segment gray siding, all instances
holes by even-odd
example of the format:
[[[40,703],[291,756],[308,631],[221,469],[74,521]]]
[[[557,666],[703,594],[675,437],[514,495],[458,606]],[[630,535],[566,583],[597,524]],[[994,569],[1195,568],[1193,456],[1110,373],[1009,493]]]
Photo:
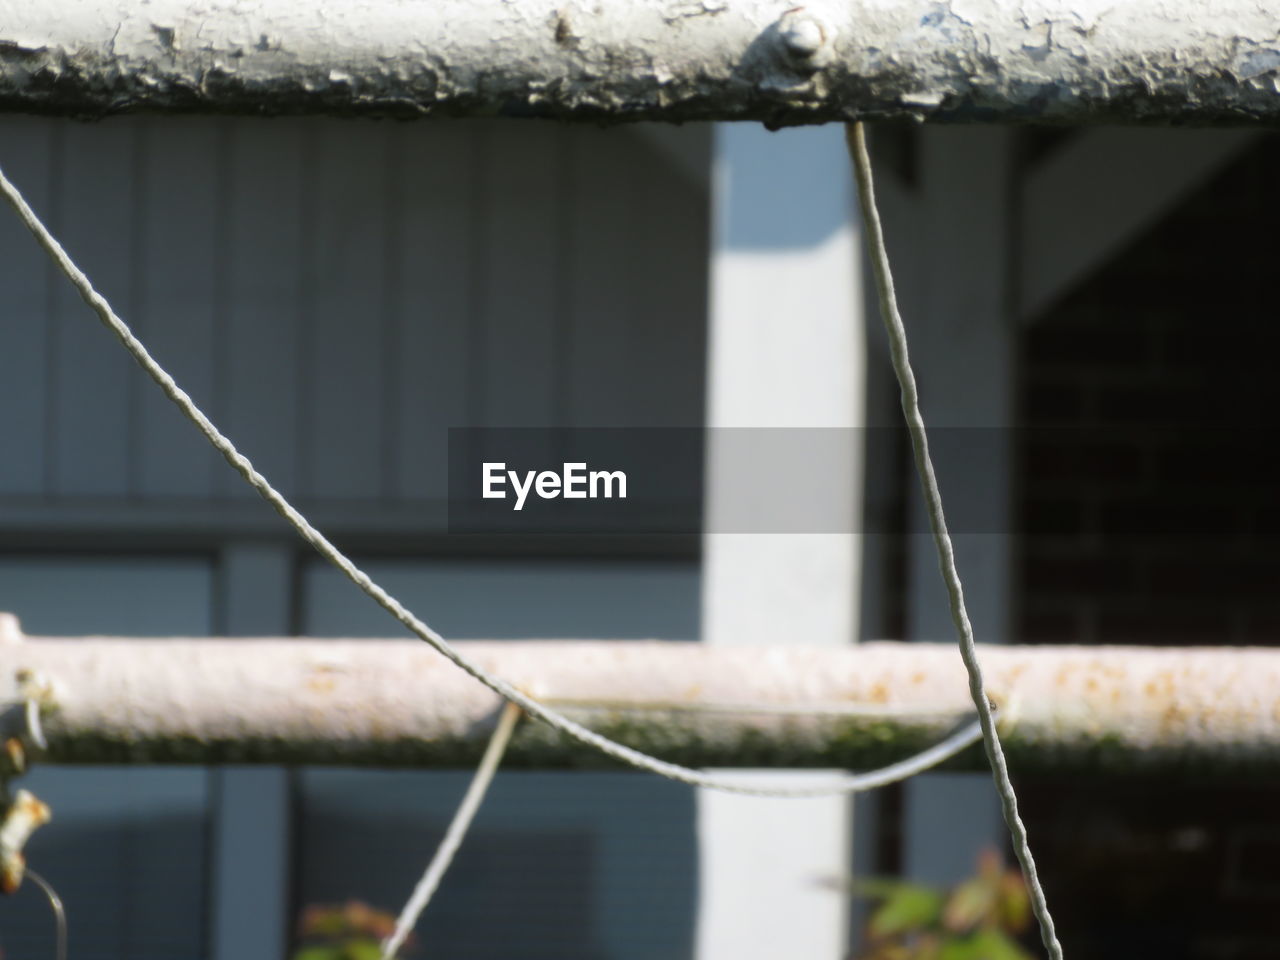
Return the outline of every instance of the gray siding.
[[[0,215],[0,268],[3,272],[3,343],[0,347],[0,436],[8,453],[0,470],[0,496],[33,496],[46,489],[46,463],[50,458],[46,414],[50,389],[46,358],[51,331],[50,305],[52,272],[46,258],[14,216]],[[22,184],[32,204],[48,212],[52,177],[53,127],[46,122],[27,118],[9,118],[3,125],[4,155],[0,162],[11,179]]]
[[[93,125],[4,117],[0,122],[0,160],[107,297],[270,478],[312,503],[407,510],[443,495],[445,427],[466,425],[694,425],[702,421],[706,194],[634,132],[520,123],[403,124],[299,119],[124,118]],[[136,511],[158,503],[201,510],[248,494],[146,382],[65,283],[55,280],[24,232],[6,216],[0,220],[5,348],[0,353],[0,429],[8,463],[0,475],[0,511],[33,496],[56,525],[57,508],[128,500]]]
[[[698,873],[694,792],[679,784],[636,773],[507,771],[501,771],[436,900],[417,925],[426,955],[485,960],[678,960],[692,956]],[[695,562],[401,561],[374,562],[365,569],[415,609],[430,612],[432,623],[454,638],[589,637],[697,639],[699,627],[699,576]],[[338,903],[354,897],[397,911],[425,867],[469,781],[469,772],[385,772],[313,770],[305,772],[300,785],[298,897],[304,903]],[[301,603],[306,633],[324,636],[387,635],[388,617],[318,561],[304,571]]]
[[[20,782],[52,807],[54,821],[34,834],[27,848],[28,861],[58,890],[68,913],[70,955],[88,960],[199,960],[204,954],[207,879],[206,836],[208,821],[207,773],[197,767],[65,768],[38,766]],[[0,610],[21,610],[25,628],[34,633],[69,634],[203,635],[209,632],[213,605],[213,565],[198,558],[45,557],[0,558]],[[49,909],[33,884],[26,884],[14,898],[0,898],[0,952],[14,960],[53,955],[53,921]]]
[[[404,124],[307,119],[129,118],[94,124],[0,116],[0,162],[114,306],[248,456],[315,517],[377,548],[379,534],[436,530],[446,486],[446,428],[456,425],[698,425],[703,419],[707,190],[636,132],[511,122]],[[40,546],[43,555],[0,555],[0,609],[17,612],[29,632],[205,633],[237,624],[227,596],[245,591],[219,564],[196,561],[196,592],[169,589],[156,576],[183,567],[172,553],[157,563],[77,556],[160,531],[164,549],[226,556],[291,536],[163,400],[44,259],[14,218],[0,214],[0,551]],[[446,897],[465,915],[438,931],[470,956],[495,955],[495,942],[466,916],[488,915],[493,863],[516,880],[501,896],[510,899],[532,882],[559,930],[526,911],[522,947],[503,956],[677,957],[687,955],[694,907],[693,799],[690,792],[628,776],[527,774],[495,795],[492,818]],[[208,775],[203,771],[43,770],[31,778],[58,814],[31,850],[69,902],[74,950],[87,958],[206,956]],[[420,596],[420,613],[457,635],[696,636],[697,564],[617,563],[604,559],[567,567],[538,561],[423,564],[397,585],[414,594],[419,572],[433,573],[439,593]],[[391,842],[400,853],[396,871],[349,893],[395,907],[455,798],[456,775],[389,776],[400,826],[379,832],[380,808],[342,824],[348,838]],[[358,849],[333,845],[328,827],[351,812],[347,774],[309,773],[298,854],[306,868],[301,900],[329,896],[343,871],[367,870]],[[300,631],[388,634],[389,620],[322,574],[295,570],[283,604],[303,613]],[[51,949],[45,915],[0,913],[0,937],[14,955]],[[549,856],[555,884],[537,878]],[[708,138],[689,131],[704,156]]]

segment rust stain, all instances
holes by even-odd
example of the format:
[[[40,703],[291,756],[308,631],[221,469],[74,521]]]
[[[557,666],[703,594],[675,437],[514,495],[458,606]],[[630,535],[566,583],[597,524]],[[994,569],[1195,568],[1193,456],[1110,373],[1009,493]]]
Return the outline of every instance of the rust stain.
[[[1183,717],[1177,707],[1171,705],[1161,713],[1158,729],[1162,736],[1167,737],[1183,726]]]
[[[324,694],[332,692],[336,686],[336,682],[332,676],[325,675],[308,677],[307,686],[314,692]]]
[[[342,667],[333,663],[320,662],[310,665],[311,673],[307,680],[307,687],[314,692],[324,694],[331,693],[336,687],[337,683],[335,675],[345,672]]]
[[[8,762],[8,769],[16,773],[23,773],[26,768],[26,754],[21,742],[18,738],[12,737],[5,740],[3,745],[4,753]]]
[[[13,894],[21,884],[25,871],[26,860],[22,850],[31,833],[51,819],[51,809],[26,790],[18,790],[0,826],[0,890],[7,894]]]

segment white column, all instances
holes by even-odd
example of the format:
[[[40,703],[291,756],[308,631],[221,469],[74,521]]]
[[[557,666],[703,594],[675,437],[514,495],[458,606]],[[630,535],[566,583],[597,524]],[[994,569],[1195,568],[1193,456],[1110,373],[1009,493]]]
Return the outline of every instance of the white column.
[[[768,132],[759,126],[724,124],[716,128],[713,179],[713,232],[709,321],[708,424],[714,427],[861,427],[864,363],[860,278],[851,176],[840,126]],[[847,799],[767,800],[703,792],[699,798],[700,900],[696,954],[699,960],[772,960],[784,956],[837,960],[846,954],[848,905],[844,898],[821,885],[821,880],[849,873],[851,810]],[[703,640],[715,644],[846,644],[857,636],[860,541],[850,533],[861,514],[861,436],[852,429],[840,440],[819,495],[834,532],[759,534],[723,532],[724,504],[732,499],[743,457],[728,454],[732,444],[713,430],[709,436],[703,571]],[[761,781],[781,781],[794,774],[758,772]]]
[[[904,316],[943,500],[948,516],[968,610],[979,643],[1008,642],[1011,617],[1011,490],[1015,331],[1009,285],[1010,198],[1013,190],[1009,131],[1000,127],[926,127],[919,131],[917,270],[920,286],[911,299],[917,313]],[[1004,844],[1003,825],[990,775],[984,774],[925,774],[904,786],[904,873],[915,880],[949,884],[972,872],[979,849]],[[932,539],[923,533],[909,536],[907,639],[957,643]],[[915,472],[910,474],[913,530],[928,531]],[[983,428],[966,433],[944,428]]]
[[[210,775],[213,818],[211,932],[211,960],[279,960],[284,956],[291,922],[290,879],[291,794],[288,771],[274,766],[215,767]],[[282,636],[290,634],[290,599],[292,595],[292,550],[289,544],[244,543],[227,546],[220,556],[218,595],[219,632],[229,636]]]

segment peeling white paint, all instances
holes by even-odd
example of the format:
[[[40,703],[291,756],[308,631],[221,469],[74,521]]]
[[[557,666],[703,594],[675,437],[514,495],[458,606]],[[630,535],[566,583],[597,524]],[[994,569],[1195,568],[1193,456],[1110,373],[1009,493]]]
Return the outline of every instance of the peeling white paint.
[[[39,671],[55,683],[43,707],[43,722],[55,759],[200,762],[244,758],[268,762],[452,763],[460,747],[482,748],[499,704],[496,696],[416,641],[34,638],[5,644],[0,703],[21,701],[15,671]],[[700,758],[732,766],[742,745],[771,745],[775,763],[801,765],[821,755],[854,712],[886,734],[938,735],[971,710],[964,670],[948,645],[874,643],[845,647],[717,647],[691,643],[508,642],[459,644],[475,661],[594,725],[625,722],[630,735],[664,750],[696,749]],[[1095,763],[1103,747],[1111,761],[1150,766],[1194,764],[1274,770],[1280,758],[1280,650],[1255,648],[980,646],[990,693],[1005,710],[1002,722],[1012,743],[1052,764]],[[581,761],[583,747],[546,734],[514,743],[512,757],[535,756],[542,766]],[[866,758],[845,753],[851,765]]]
[[[97,115],[139,108],[288,112],[578,116],[602,119],[757,119],[774,125],[894,116],[949,120],[1275,122],[1280,116],[1275,90],[1280,67],[1274,11],[1249,0],[1223,0],[1209,13],[1189,0],[949,0],[811,0],[799,7],[788,0],[510,0],[501,4],[471,0],[372,0],[330,5],[292,0],[157,0],[141,6],[124,0],[0,0],[0,109]]]

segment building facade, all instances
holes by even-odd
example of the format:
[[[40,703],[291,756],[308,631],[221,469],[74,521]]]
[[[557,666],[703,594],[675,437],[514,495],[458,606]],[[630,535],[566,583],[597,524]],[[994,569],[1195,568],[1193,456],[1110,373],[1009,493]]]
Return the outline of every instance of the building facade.
[[[857,250],[859,235],[840,131],[712,127],[599,129],[539,122],[481,121],[406,124],[328,119],[120,118],[94,125],[12,116],[0,119],[0,163],[118,311],[262,471],[381,581],[451,639],[586,638],[835,643],[878,637],[944,642],[951,634],[900,438],[864,457],[861,428],[896,424],[896,402]],[[1250,460],[1241,421],[1266,427],[1273,404],[1266,288],[1275,139],[1229,131],[932,129],[877,131],[881,200],[930,425],[982,437],[979,448],[940,443],[939,473],[948,504],[969,519],[956,544],[980,641],[1268,643],[1275,631],[1272,486]],[[4,297],[0,370],[0,605],[37,634],[389,636],[395,625],[309,553],[178,417],[58,277],[13,217],[0,218]],[[790,807],[696,797],[685,788],[629,773],[509,772],[502,776],[422,932],[442,955],[456,957],[746,960],[798,953],[836,960],[856,941],[857,912],[825,882],[854,868],[952,882],[1003,833],[986,777],[934,775],[859,802]],[[31,841],[31,858],[65,898],[77,957],[266,960],[284,955],[301,906],[354,898],[397,909],[462,794],[466,773],[222,768],[42,769],[29,778],[57,818]],[[449,537],[445,525],[447,428],[458,426],[706,426],[847,428],[847,523],[814,536],[705,535],[530,538]],[[1025,784],[1033,843],[1043,843],[1050,887],[1102,957],[1134,924],[1093,922],[1079,906],[1117,855],[1185,877],[1208,862],[1216,882],[1177,888],[1198,933],[1169,944],[1162,957],[1273,956],[1274,942],[1247,923],[1276,893],[1258,870],[1278,829],[1256,787],[1228,786],[1257,813],[1231,826],[1220,798],[1146,834],[1134,827],[1158,785],[1139,785],[1113,810],[1106,780],[1070,792],[1046,778]],[[17,958],[49,948],[50,922],[27,893],[0,908],[0,948]],[[717,440],[708,434],[708,518],[717,508]],[[1117,884],[1117,902],[1165,895]]]

